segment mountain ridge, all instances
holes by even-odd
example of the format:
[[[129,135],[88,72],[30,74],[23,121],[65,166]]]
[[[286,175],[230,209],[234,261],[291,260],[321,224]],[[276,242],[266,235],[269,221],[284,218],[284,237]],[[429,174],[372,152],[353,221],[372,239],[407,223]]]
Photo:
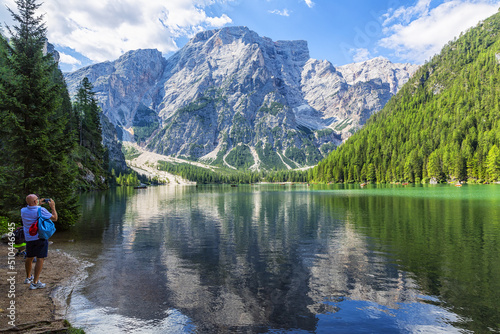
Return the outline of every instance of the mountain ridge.
[[[370,72],[347,66],[336,68],[329,62],[310,59],[307,41],[273,41],[269,38],[260,36],[246,27],[230,27],[197,33],[181,50],[165,60],[159,51],[150,49],[129,51],[115,61],[89,66],[65,76],[71,93],[77,81],[86,76],[92,81],[104,112],[115,126],[123,131],[123,140],[135,140],[154,152],[195,160],[202,159],[215,164],[224,165],[224,157],[235,150],[260,169],[284,169],[313,165],[361,126],[368,117],[382,108],[402,84],[417,69],[416,65],[402,65],[379,61],[379,74],[370,76]],[[350,85],[341,72],[349,73]]]

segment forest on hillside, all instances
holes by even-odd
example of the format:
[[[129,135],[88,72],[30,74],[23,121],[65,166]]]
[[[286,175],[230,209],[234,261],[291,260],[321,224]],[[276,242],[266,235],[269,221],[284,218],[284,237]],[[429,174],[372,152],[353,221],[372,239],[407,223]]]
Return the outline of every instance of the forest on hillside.
[[[500,14],[497,13],[448,44],[443,48],[442,52],[423,65],[397,95],[390,100],[383,110],[372,116],[364,127],[308,173],[310,180],[317,182],[431,182],[464,181],[472,183],[494,182],[500,179]]]

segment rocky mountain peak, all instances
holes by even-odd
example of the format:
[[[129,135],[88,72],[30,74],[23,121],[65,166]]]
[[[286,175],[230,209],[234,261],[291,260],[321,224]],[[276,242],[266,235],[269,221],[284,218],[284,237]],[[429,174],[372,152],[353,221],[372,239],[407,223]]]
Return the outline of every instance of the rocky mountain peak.
[[[230,44],[237,40],[241,40],[245,39],[250,40],[255,40],[259,37],[256,33],[244,26],[233,26],[229,27],[225,27],[220,29],[204,31],[198,33],[187,43],[190,44],[205,43],[214,38],[223,43],[224,44]]]
[[[395,95],[405,82],[406,83],[419,67],[418,65],[406,64],[395,64],[383,57],[378,57],[365,61],[346,65],[338,67],[338,71],[341,72],[344,78],[349,85],[354,85],[360,82],[367,82],[376,79],[380,79],[389,84],[391,94]]]
[[[405,65],[391,63],[383,58],[336,68],[330,62],[310,59],[307,41],[276,41],[259,35],[246,27],[227,27],[222,29],[200,32],[173,56],[165,60],[157,50],[138,50],[128,52],[115,61],[91,66],[67,75],[69,90],[74,91],[79,81],[86,75],[93,83],[104,112],[115,126],[124,131],[123,139],[136,141],[151,150],[164,154],[239,168],[243,165],[257,169],[292,168],[315,164],[345,138],[361,126],[371,114],[380,110],[413,70]]]
[[[53,58],[56,63],[59,63],[60,59],[60,55],[58,51],[56,50],[54,45],[50,43],[49,43],[47,39],[45,39],[43,49],[43,55],[52,54]]]
[[[232,26],[214,30],[200,32],[186,44],[185,49],[201,49],[206,52],[209,53],[228,45],[239,43],[247,45],[256,45],[265,53],[272,57],[279,55],[284,59],[288,59],[297,62],[306,62],[309,58],[309,52],[307,42],[303,40],[291,41],[273,41],[269,38],[260,36],[255,32],[244,26]]]

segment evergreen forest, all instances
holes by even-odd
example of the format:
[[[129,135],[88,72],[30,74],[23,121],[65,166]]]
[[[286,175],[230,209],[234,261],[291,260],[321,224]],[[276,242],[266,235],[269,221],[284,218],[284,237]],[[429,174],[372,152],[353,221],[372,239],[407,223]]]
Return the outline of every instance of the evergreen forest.
[[[471,183],[495,182],[500,180],[500,14],[499,12],[447,44],[441,52],[420,68],[417,72],[389,102],[384,109],[370,118],[364,128],[351,137],[347,141],[309,172],[309,179],[314,182],[429,182],[433,183],[465,181]]]
[[[26,195],[34,193],[42,197],[54,199],[59,217],[56,223],[60,228],[74,224],[79,218],[78,190],[92,188],[106,188],[108,184],[108,162],[106,149],[102,146],[102,134],[99,117],[100,109],[92,91],[93,87],[86,79],[82,80],[75,101],[72,103],[62,74],[53,53],[47,51],[46,27],[42,16],[36,16],[36,12],[40,5],[34,0],[16,0],[17,10],[8,9],[16,24],[12,27],[6,27],[11,38],[0,35],[0,148],[2,155],[0,162],[0,217],[7,218],[11,221],[20,221],[19,212],[25,201]]]

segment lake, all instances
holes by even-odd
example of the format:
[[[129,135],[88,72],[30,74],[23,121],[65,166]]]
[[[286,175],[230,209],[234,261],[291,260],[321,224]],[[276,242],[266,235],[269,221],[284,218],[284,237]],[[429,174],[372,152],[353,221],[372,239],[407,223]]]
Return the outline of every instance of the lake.
[[[357,185],[309,186],[301,185],[179,186],[167,185],[138,190],[126,187],[81,195],[83,221],[68,231],[55,233],[52,249],[60,249],[94,264],[87,269],[88,276],[70,296],[68,319],[74,326],[84,328],[87,333],[415,333],[480,333],[500,331],[500,185],[465,185],[459,188],[449,185],[370,185],[362,189]]]

